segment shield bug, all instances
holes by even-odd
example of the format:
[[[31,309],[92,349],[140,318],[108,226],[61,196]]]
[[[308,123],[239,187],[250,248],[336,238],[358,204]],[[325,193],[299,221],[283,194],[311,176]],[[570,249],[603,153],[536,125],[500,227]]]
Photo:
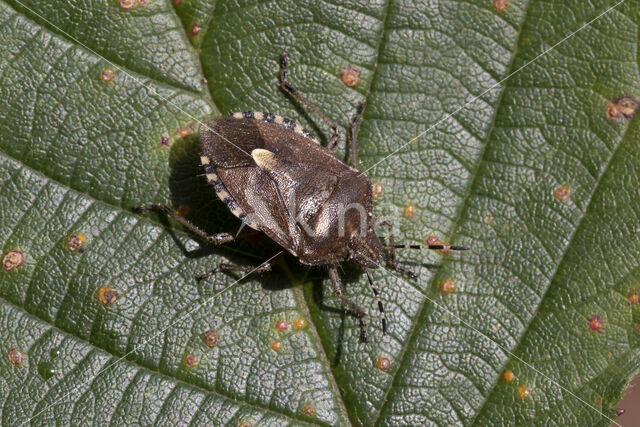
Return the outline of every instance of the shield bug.
[[[367,176],[357,170],[356,127],[364,108],[364,104],[359,106],[347,129],[347,141],[350,151],[350,166],[338,159],[334,152],[340,137],[337,124],[289,83],[286,54],[282,59],[280,74],[281,89],[324,121],[333,131],[326,148],[308,131],[293,121],[270,113],[256,112],[238,112],[225,117],[215,117],[200,126],[201,160],[208,182],[231,212],[248,226],[262,232],[307,265],[327,267],[333,290],[340,300],[353,311],[359,320],[362,340],[366,342],[366,312],[343,293],[338,267],[341,262],[353,262],[363,267],[378,302],[378,307],[382,315],[382,330],[386,334],[386,321],[383,307],[373,282],[366,270],[376,268],[385,263],[392,269],[416,277],[396,263],[395,248],[423,249],[422,245],[394,245],[392,223],[385,220],[377,221],[372,214],[372,185]],[[208,234],[180,216],[170,207],[163,205],[147,205],[137,208],[138,212],[153,210],[168,214],[209,244],[221,244],[235,240],[235,235],[228,233]],[[246,266],[221,264],[197,279],[202,280],[220,271],[239,271],[262,272],[270,270],[270,264],[264,264],[257,269]],[[383,245],[375,230],[378,225],[386,226],[388,233],[387,245]],[[424,246],[429,249],[466,250],[464,247],[439,244]]]

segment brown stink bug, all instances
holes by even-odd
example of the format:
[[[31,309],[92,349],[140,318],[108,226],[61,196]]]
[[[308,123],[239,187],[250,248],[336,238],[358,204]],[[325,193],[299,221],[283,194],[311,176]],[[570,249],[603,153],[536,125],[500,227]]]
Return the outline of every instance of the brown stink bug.
[[[347,129],[347,143],[350,149],[351,168],[333,155],[340,137],[338,126],[287,81],[287,56],[282,56],[281,89],[310,109],[332,128],[333,133],[325,149],[309,131],[294,122],[271,113],[253,112],[236,113],[225,117],[214,117],[200,127],[201,161],[208,181],[231,212],[248,226],[262,232],[299,259],[304,264],[314,266],[327,266],[333,290],[340,300],[356,314],[360,322],[362,340],[366,341],[366,315],[364,310],[343,293],[338,265],[345,261],[357,263],[365,269],[376,268],[385,263],[394,270],[415,276],[396,264],[395,248],[422,249],[420,245],[394,245],[391,221],[376,221],[372,214],[372,185],[367,176],[357,170],[357,159],[355,127],[365,107],[361,104]],[[228,233],[209,235],[180,216],[170,207],[163,205],[147,205],[136,209],[140,212],[155,210],[171,216],[205,241],[214,244],[220,244],[235,240],[235,235]],[[219,271],[265,272],[271,269],[270,264],[266,263],[256,269],[252,267],[222,264],[197,279],[202,280]],[[389,233],[387,246],[382,244],[375,231],[377,224],[386,226]],[[383,307],[372,280],[367,273],[381,313],[383,333],[387,333]],[[425,246],[430,249],[464,250],[464,247],[437,244]]]

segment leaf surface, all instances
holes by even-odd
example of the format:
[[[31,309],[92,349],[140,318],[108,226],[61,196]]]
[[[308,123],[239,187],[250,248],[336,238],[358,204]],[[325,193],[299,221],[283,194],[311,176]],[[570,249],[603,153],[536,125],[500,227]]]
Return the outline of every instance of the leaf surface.
[[[639,368],[638,304],[628,302],[639,284],[640,153],[638,119],[611,121],[606,114],[610,102],[625,94],[640,97],[637,49],[640,9],[636,3],[511,1],[502,13],[489,2],[399,1],[358,2],[152,1],[124,10],[117,2],[0,1],[0,188],[0,240],[3,251],[22,250],[26,263],[17,270],[0,272],[1,350],[20,349],[25,355],[22,367],[3,359],[0,371],[2,418],[5,423],[159,423],[422,425],[608,424],[628,380]],[[389,334],[383,337],[375,298],[360,270],[344,265],[345,292],[370,313],[370,342],[359,343],[357,322],[333,295],[324,269],[301,268],[293,258],[278,258],[274,272],[260,276],[219,275],[199,285],[193,278],[223,261],[257,266],[279,250],[252,233],[237,243],[210,249],[160,216],[132,214],[131,207],[152,202],[171,204],[209,232],[237,230],[239,225],[207,185],[198,164],[197,122],[211,115],[250,110],[273,112],[296,120],[327,142],[328,127],[278,89],[278,58],[289,54],[291,82],[339,123],[343,133],[359,102],[368,103],[358,133],[359,166],[382,190],[375,203],[375,214],[393,220],[397,242],[420,243],[432,237],[473,248],[463,253],[399,252],[401,264],[421,274],[413,281],[386,269],[372,271],[389,319]],[[348,89],[340,77],[347,66],[360,71],[359,84]],[[70,251],[65,242],[75,232],[86,237],[84,253]],[[115,304],[102,305],[98,294],[107,287],[119,293]],[[454,294],[442,294],[440,284],[448,279],[457,285]],[[213,329],[220,341],[208,348],[202,336]],[[115,72],[112,82],[100,81],[106,67]],[[376,368],[381,357],[391,361],[388,372]],[[603,330],[591,330],[595,316],[603,320]],[[283,333],[274,326],[281,319],[289,324]],[[504,370],[514,371],[514,381],[503,380]],[[337,155],[345,158],[343,141]]]

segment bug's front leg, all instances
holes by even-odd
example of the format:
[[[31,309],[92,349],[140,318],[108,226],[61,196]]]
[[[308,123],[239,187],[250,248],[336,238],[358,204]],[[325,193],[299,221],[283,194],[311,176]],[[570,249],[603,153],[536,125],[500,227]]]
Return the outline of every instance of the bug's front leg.
[[[169,206],[161,204],[150,204],[134,208],[133,211],[137,213],[143,213],[149,211],[153,211],[165,214],[178,222],[205,241],[212,244],[217,245],[223,244],[234,240],[236,236],[229,233],[225,233],[209,234],[199,228],[178,214]]]
[[[353,168],[357,169],[357,139],[356,126],[362,115],[366,104],[363,101],[358,107],[356,112],[347,128],[347,145],[350,151],[350,162]]]
[[[340,138],[339,130],[337,124],[321,111],[314,103],[309,100],[290,84],[288,80],[288,56],[284,53],[281,57],[280,84],[281,88],[287,93],[299,102],[311,110],[322,119],[325,123],[331,127],[333,134],[328,142],[327,147],[329,150],[334,151]]]
[[[360,306],[343,294],[342,283],[337,269],[335,265],[329,266],[329,275],[333,290],[340,300],[352,310],[358,318],[360,323],[361,335],[361,342],[367,342],[367,330],[366,313]]]

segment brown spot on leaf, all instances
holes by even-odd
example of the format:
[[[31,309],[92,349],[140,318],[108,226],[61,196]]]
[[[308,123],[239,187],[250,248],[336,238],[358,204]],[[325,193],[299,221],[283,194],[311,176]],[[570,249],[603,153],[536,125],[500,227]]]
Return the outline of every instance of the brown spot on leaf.
[[[119,4],[120,8],[124,10],[128,10],[132,9],[135,5],[135,0],[119,0]]]
[[[190,135],[190,130],[186,127],[180,127],[176,132],[179,137],[181,138],[185,138]]]
[[[571,195],[571,191],[569,187],[565,186],[561,186],[557,188],[556,188],[554,192],[554,194],[555,198],[561,201],[565,201],[569,199]]]
[[[608,106],[606,114],[609,119],[617,121],[626,120],[630,120],[635,114],[637,110],[638,106],[638,101],[633,97],[629,95],[624,95],[612,101]]]
[[[239,427],[252,427],[252,423],[248,421],[245,421],[240,424],[239,423]]]
[[[408,218],[412,218],[415,214],[415,209],[414,205],[410,204],[410,205],[405,206],[404,211],[404,215]]]
[[[302,413],[307,416],[309,417],[313,417],[316,413],[316,410],[314,406],[308,403],[302,407]]]
[[[206,332],[205,332],[203,336],[203,340],[205,344],[206,345],[210,348],[211,348],[215,347],[218,343],[219,342],[219,338],[215,330],[210,330]]]
[[[632,305],[638,304],[639,301],[640,303],[640,292],[637,290],[633,290],[635,291],[630,292],[627,297],[628,301],[629,304]]]
[[[373,199],[376,200],[377,200],[381,194],[383,190],[383,188],[381,184],[379,183],[375,183],[372,185]]]
[[[279,331],[285,331],[288,329],[288,325],[286,321],[282,320],[278,320],[275,325],[275,328]]]
[[[104,68],[101,72],[99,79],[104,83],[109,83],[114,80],[115,75],[114,71],[110,68]]]
[[[588,319],[588,325],[590,330],[598,332],[602,331],[604,327],[604,322],[602,318],[598,315],[594,315]]]
[[[184,363],[186,367],[191,368],[195,366],[197,362],[195,355],[194,355],[190,353],[186,355],[184,359]]]
[[[376,365],[377,369],[378,369],[384,372],[388,372],[390,368],[390,359],[386,357],[381,357],[377,360]]]
[[[112,305],[118,298],[118,292],[114,290],[109,287],[104,287],[98,290],[98,297],[101,304],[108,306]]]
[[[509,0],[494,0],[493,5],[494,9],[499,12],[503,12],[507,9],[509,4]]]
[[[351,66],[347,66],[342,69],[341,74],[341,79],[344,84],[348,87],[354,88],[359,82],[360,80],[360,72],[356,69]]]
[[[272,342],[271,347],[272,350],[277,351],[281,350],[282,346],[282,345],[281,341],[277,340],[276,340]]]
[[[24,252],[18,249],[14,249],[8,251],[3,254],[1,261],[2,266],[3,270],[7,272],[15,270],[21,267],[24,263],[25,259]]]
[[[456,288],[456,286],[455,282],[449,279],[446,279],[440,283],[440,292],[444,294],[449,294],[455,292]]]
[[[503,375],[504,380],[508,382],[512,381],[515,377],[514,371],[508,370],[504,372]]]
[[[297,329],[304,329],[307,325],[307,323],[305,319],[303,318],[298,318],[293,322],[293,326]]]
[[[528,386],[529,385],[524,384],[520,384],[522,385],[519,385],[516,391],[519,398],[526,398],[530,397],[531,393],[531,391]]]
[[[81,233],[74,233],[68,237],[65,244],[66,248],[73,252],[83,252],[86,239]]]
[[[8,360],[12,365],[17,366],[22,366],[24,362],[24,356],[23,352],[16,348],[12,348],[7,352],[7,356]]]

